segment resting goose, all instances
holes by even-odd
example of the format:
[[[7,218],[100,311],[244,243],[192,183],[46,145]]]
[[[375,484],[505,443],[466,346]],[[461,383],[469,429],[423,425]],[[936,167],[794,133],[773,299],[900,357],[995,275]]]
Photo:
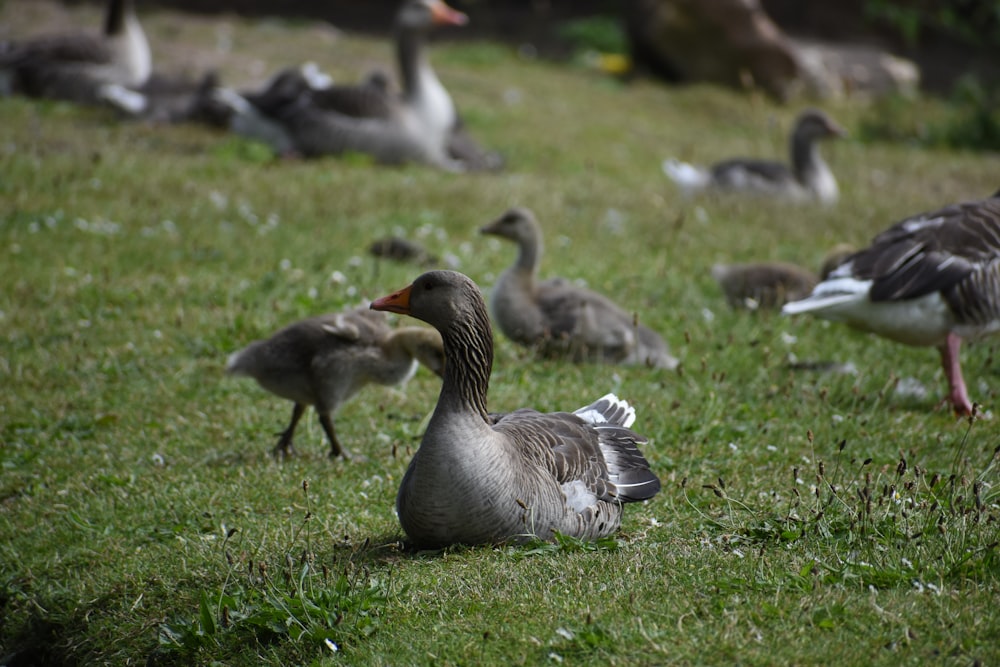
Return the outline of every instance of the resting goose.
[[[636,322],[636,318],[602,295],[574,285],[560,277],[539,282],[537,277],[543,246],[542,232],[532,212],[526,208],[515,207],[480,229],[480,233],[504,238],[518,244],[518,255],[515,263],[501,274],[494,288],[491,301],[491,310],[498,327],[509,339],[526,346],[536,346],[544,354],[569,357],[575,360],[599,360],[613,363],[636,364],[672,369],[679,363],[660,336],[650,329]]]
[[[277,457],[293,454],[293,438],[296,427],[307,406],[314,406],[331,447],[330,456],[350,456],[336,438],[332,416],[339,407],[367,384],[398,385],[409,379],[416,370],[418,361],[439,375],[443,373],[444,361],[441,339],[436,331],[423,327],[390,328],[381,314],[365,308],[304,319],[282,329],[269,338],[257,341],[230,356],[226,368],[228,374],[252,377],[267,391],[295,403],[290,424],[281,434],[273,452]]]
[[[811,313],[909,345],[938,347],[949,387],[949,399],[957,413],[970,414],[973,408],[961,373],[959,352],[962,339],[980,337],[1000,331],[1000,195],[999,191],[989,199],[954,204],[941,209],[906,218],[875,237],[870,246],[851,255],[804,299],[786,304],[782,311],[787,314]]]
[[[800,113],[790,139],[791,167],[781,162],[755,159],[737,158],[717,163],[708,168],[695,166],[672,159],[665,160],[662,165],[664,173],[687,193],[710,189],[720,191],[747,192],[798,200],[817,200],[823,203],[835,203],[839,195],[836,179],[819,153],[817,142],[821,139],[846,136],[846,131],[820,110],[810,109]]]
[[[214,124],[220,107],[212,98],[218,86],[218,75],[214,72],[209,72],[199,79],[153,73],[143,86],[132,88],[115,83],[100,85],[97,96],[128,118],[156,123],[178,123],[198,121]]]
[[[15,44],[0,56],[0,88],[12,93],[90,103],[99,101],[98,89],[103,83],[132,87],[142,86],[151,74],[152,59],[148,41],[135,13],[134,0],[109,0],[103,33],[99,36],[81,33],[40,37]]]
[[[487,394],[494,353],[490,321],[478,286],[465,276],[453,271],[432,271],[419,276],[409,287],[372,302],[372,309],[408,314],[432,325],[441,333],[447,360],[441,393],[419,447],[405,473],[397,497],[396,509],[403,530],[416,547],[439,548],[454,544],[477,544],[552,538],[557,533],[592,540],[615,532],[620,525],[623,503],[650,499],[660,490],[660,482],[637,447],[647,440],[629,429],[635,418],[634,408],[610,394],[575,412],[540,413],[528,408],[497,416],[487,413]]]
[[[392,99],[376,85],[369,84],[364,87],[366,94],[379,104],[378,111],[368,107],[345,109],[345,96],[352,103],[361,103],[347,91],[335,88],[278,96],[264,104],[254,103],[249,110],[238,104],[237,113],[258,113],[281,126],[293,151],[304,156],[339,155],[352,152],[371,155],[377,162],[391,164],[413,162],[429,164],[453,171],[466,170],[460,161],[451,158],[446,147],[457,118],[452,100],[431,66],[424,47],[427,33],[432,27],[440,25],[462,25],[468,21],[466,15],[451,8],[441,0],[406,0],[396,15],[396,38],[403,88],[399,99]],[[272,146],[279,152],[286,149],[284,141]]]
[[[853,247],[840,243],[826,255],[821,266],[819,276],[804,267],[784,262],[764,262],[737,264],[715,264],[710,272],[722,289],[729,306],[735,309],[776,309],[788,302],[802,299],[809,295],[818,282],[824,279],[854,251]]]

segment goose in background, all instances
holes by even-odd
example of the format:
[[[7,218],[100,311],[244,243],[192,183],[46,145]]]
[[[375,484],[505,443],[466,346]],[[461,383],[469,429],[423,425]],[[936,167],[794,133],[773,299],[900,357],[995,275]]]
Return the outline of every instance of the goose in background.
[[[629,429],[635,418],[634,408],[611,393],[574,412],[541,413],[527,408],[496,416],[487,412],[487,396],[493,358],[493,341],[489,317],[478,286],[461,273],[434,270],[417,278],[409,287],[371,302],[373,309],[411,315],[435,327],[441,333],[447,362],[440,396],[419,447],[407,469],[397,495],[396,509],[402,528],[415,547],[440,548],[456,543],[478,544],[553,538],[556,533],[584,539],[594,539],[614,533],[620,525],[624,503],[650,499],[660,490],[660,482],[637,446],[647,440]]]
[[[482,234],[498,236],[518,244],[518,255],[514,264],[502,273],[493,289],[491,311],[500,330],[510,339],[525,346],[536,347],[545,355],[567,356],[576,361],[592,360],[673,369],[680,363],[670,353],[667,345],[657,333],[637,322],[635,317],[601,294],[576,286],[561,278],[538,281],[538,274],[543,248],[542,231],[532,211],[516,206],[479,230]]]
[[[467,16],[451,8],[441,0],[408,0],[399,8],[395,23],[396,44],[403,89],[398,96],[381,90],[377,82],[361,86],[366,99],[359,99],[357,87],[333,87],[327,90],[297,92],[286,88],[264,100],[252,101],[249,105],[233,103],[237,118],[243,114],[258,115],[279,124],[287,140],[275,143],[265,138],[277,152],[294,152],[306,157],[351,153],[369,154],[379,163],[396,164],[411,162],[428,164],[452,171],[466,171],[465,165],[448,154],[448,143],[458,118],[452,100],[431,66],[425,46],[428,31],[437,25],[465,25]],[[259,139],[243,128],[246,124],[236,121],[233,127],[240,132]]]
[[[822,111],[810,108],[799,115],[790,138],[790,166],[781,162],[756,159],[736,158],[717,163],[709,167],[698,167],[672,159],[665,160],[662,165],[663,172],[687,194],[705,190],[754,193],[794,200],[814,200],[828,204],[836,203],[839,195],[836,179],[819,152],[818,140],[847,136],[846,131]]]
[[[340,406],[368,384],[397,385],[405,382],[416,372],[418,361],[440,376],[444,368],[444,357],[440,335],[435,330],[424,327],[390,328],[383,314],[363,308],[309,318],[289,325],[268,338],[256,341],[229,357],[226,367],[227,374],[253,377],[263,389],[295,403],[290,423],[282,433],[273,451],[277,457],[292,455],[294,431],[307,406],[313,405],[330,444],[330,456],[350,458],[349,452],[341,446],[334,429],[333,416]]]
[[[819,281],[825,279],[846,257],[854,252],[853,246],[839,244],[827,254],[822,263],[819,275],[799,265],[783,262],[763,262],[736,264],[717,264],[712,267],[711,274],[723,291],[729,306],[735,309],[766,310],[779,308],[789,301],[795,301],[807,297]]]
[[[784,314],[812,313],[908,345],[938,347],[949,388],[948,398],[957,414],[972,414],[973,408],[960,368],[961,339],[974,339],[1000,331],[1000,190],[990,198],[959,203],[906,218],[875,237],[870,246],[847,257],[807,298],[784,305]]]
[[[0,93],[60,99],[81,103],[96,103],[100,101],[99,89],[102,84],[115,84],[127,87],[139,87],[146,83],[152,69],[152,58],[148,41],[136,15],[133,0],[109,0],[103,32],[99,35],[76,33],[42,36],[14,43],[0,54]]]
[[[167,124],[190,122],[199,122],[215,125],[220,125],[219,117],[227,115],[227,111],[214,100],[215,91],[219,88],[218,74],[214,72],[208,72],[199,79],[182,76],[172,76],[154,72],[142,87],[133,88],[114,83],[101,84],[97,96],[128,119]]]

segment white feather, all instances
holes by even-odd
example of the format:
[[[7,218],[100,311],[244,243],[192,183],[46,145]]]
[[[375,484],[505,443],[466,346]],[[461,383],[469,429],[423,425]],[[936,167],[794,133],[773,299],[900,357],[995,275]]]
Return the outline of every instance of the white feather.
[[[671,158],[663,161],[661,167],[666,176],[667,176],[681,187],[684,191],[692,191],[702,189],[708,186],[711,180],[711,175],[706,169],[700,168]]]

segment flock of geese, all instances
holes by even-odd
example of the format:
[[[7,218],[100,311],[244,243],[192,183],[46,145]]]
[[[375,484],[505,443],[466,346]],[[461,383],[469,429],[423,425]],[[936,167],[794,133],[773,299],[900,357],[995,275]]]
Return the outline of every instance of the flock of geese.
[[[278,457],[292,454],[295,428],[309,405],[315,409],[334,456],[351,456],[337,439],[332,415],[366,384],[399,385],[422,364],[443,378],[439,399],[401,484],[395,505],[402,527],[414,546],[429,548],[553,537],[557,533],[591,540],[618,530],[624,503],[653,498],[661,485],[639,448],[647,440],[631,429],[635,410],[612,393],[572,412],[542,413],[527,408],[497,415],[486,408],[496,326],[511,341],[547,356],[672,370],[679,364],[662,338],[612,299],[561,278],[539,278],[543,246],[542,228],[529,209],[514,207],[479,230],[517,245],[516,261],[495,281],[488,310],[479,286],[461,272],[434,270],[421,274],[411,285],[361,308],[301,320],[229,356],[227,372],[252,377],[266,390],[294,403],[292,418],[273,450]],[[285,69],[260,90],[236,91],[219,86],[214,76],[182,85],[153,75],[149,46],[130,0],[111,0],[103,35],[42,38],[3,46],[0,52],[0,89],[7,93],[113,105],[134,117],[211,122],[266,142],[276,153],[308,156],[362,152],[383,163],[417,162],[456,172],[500,168],[503,160],[472,141],[424,48],[426,33],[436,25],[463,25],[468,18],[438,0],[405,0],[395,18],[395,34],[401,87],[397,93],[380,72],[354,85],[336,85],[311,65]],[[957,414],[976,414],[959,367],[960,342],[1000,330],[1000,191],[988,198],[954,204],[900,220],[860,250],[837,248],[818,275],[787,264],[718,266],[712,270],[732,305],[779,308],[788,315],[810,313],[909,345],[938,347],[949,388],[948,399]],[[831,204],[839,197],[836,180],[819,153],[817,142],[847,134],[820,110],[802,112],[790,137],[790,164],[737,158],[703,168],[668,159],[661,167],[683,192],[728,191]],[[431,325],[390,328],[383,312],[406,314]],[[379,252],[408,254],[412,249],[392,239]]]

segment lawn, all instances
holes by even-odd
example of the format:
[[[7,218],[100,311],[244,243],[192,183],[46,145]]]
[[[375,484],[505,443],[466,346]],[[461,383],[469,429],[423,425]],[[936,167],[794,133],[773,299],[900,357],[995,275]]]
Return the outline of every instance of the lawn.
[[[504,173],[455,175],[418,167],[381,168],[360,160],[276,161],[258,146],[207,128],[123,123],[108,111],[17,99],[0,99],[0,385],[0,664],[21,664],[529,664],[610,665],[701,664],[990,665],[1000,661],[1000,518],[997,339],[964,347],[965,380],[988,417],[971,423],[937,406],[946,388],[935,350],[904,347],[816,320],[729,310],[709,271],[714,262],[784,260],[815,267],[837,242],[861,244],[900,217],[997,190],[1000,159],[996,154],[872,141],[857,131],[876,111],[862,100],[824,106],[853,136],[823,148],[843,193],[837,206],[817,207],[754,199],[681,197],[659,170],[665,156],[706,162],[736,155],[784,156],[786,130],[802,106],[708,87],[668,88],[646,80],[624,85],[582,65],[532,60],[503,45],[438,41],[431,57],[475,137],[507,158]],[[338,435],[365,461],[332,461],[312,412],[300,425],[297,457],[278,463],[269,454],[291,408],[253,383],[223,376],[228,354],[296,319],[357,304],[407,285],[421,269],[371,258],[365,250],[374,239],[396,233],[415,239],[486,288],[513,259],[513,248],[476,231],[513,204],[533,209],[547,234],[543,273],[576,279],[613,296],[666,338],[683,365],[676,371],[541,361],[499,336],[490,394],[490,409],[575,409],[611,390],[635,404],[647,458],[664,483],[656,499],[627,507],[621,533],[604,541],[408,552],[392,508],[397,487],[437,394],[440,380],[423,369],[402,389],[369,388],[339,412]],[[247,84],[286,64],[312,59],[344,81],[392,58],[389,44],[310,24],[199,17],[154,10],[142,15],[155,54],[173,69],[218,67],[225,82]],[[34,32],[67,17],[83,26],[100,23],[97,8],[9,0],[0,7],[0,26]],[[920,100],[906,106],[915,117],[946,113],[940,101]],[[802,370],[813,362],[832,362],[850,372]]]

